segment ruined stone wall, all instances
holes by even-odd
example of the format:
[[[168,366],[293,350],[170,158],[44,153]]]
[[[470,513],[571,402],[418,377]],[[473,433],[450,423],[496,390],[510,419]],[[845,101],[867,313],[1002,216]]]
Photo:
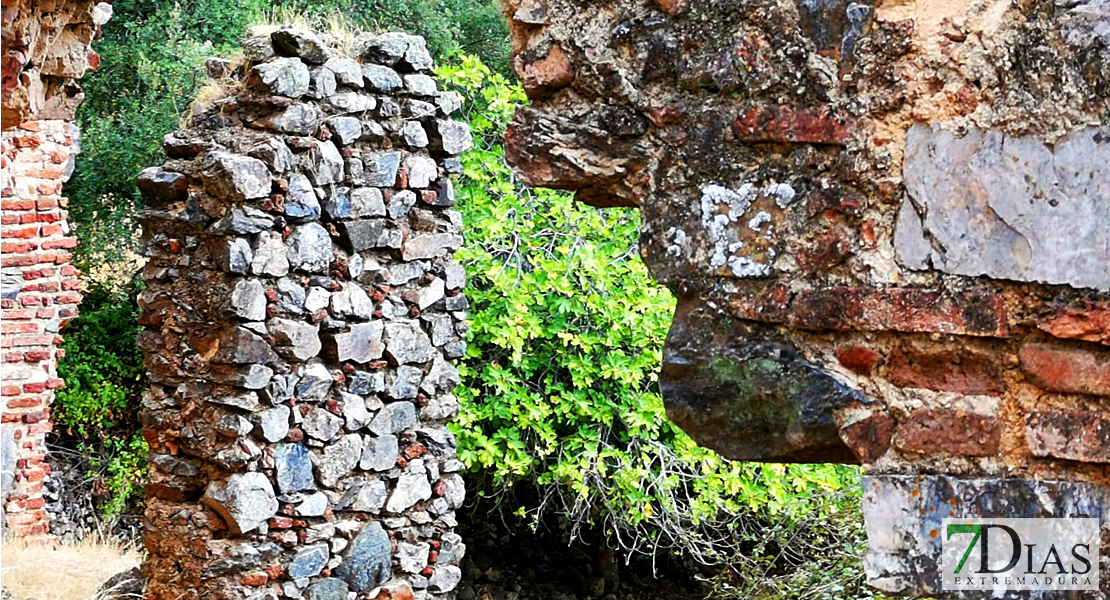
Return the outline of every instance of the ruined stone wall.
[[[5,515],[1,520],[16,535],[35,535],[49,532],[42,489],[51,469],[45,454],[45,436],[51,429],[50,408],[55,390],[64,383],[57,377],[61,326],[76,315],[80,297],[69,250],[77,244],[69,229],[62,185],[72,172],[79,136],[72,114],[83,95],[76,80],[100,62],[89,44],[111,13],[111,5],[87,0],[57,0],[49,2],[14,0],[2,8],[2,133],[0,137],[0,211],[0,392],[3,402],[0,423],[0,507]]]
[[[576,190],[578,200],[598,206],[638,206],[643,216],[639,252],[657,280],[674,290],[679,303],[664,352],[661,385],[669,416],[704,445],[740,460],[862,463],[866,468],[864,504],[871,549],[865,565],[871,585],[906,596],[939,594],[940,520],[948,516],[1097,517],[1103,521],[1103,586],[1110,586],[1110,304],[1110,8],[1102,1],[849,2],[845,0],[623,0],[602,6],[573,0],[505,0],[515,42],[514,67],[534,104],[517,111],[506,137],[508,158],[530,185]]]
[[[198,99],[188,128],[165,137],[166,163],[138,175],[146,209],[142,212],[145,291],[140,295],[142,346],[151,386],[142,403],[143,433],[151,448],[143,540],[149,554],[143,568],[150,600],[273,598],[346,600],[349,593],[378,600],[446,597],[458,583],[464,546],[452,530],[464,493],[453,437],[444,424],[456,414],[458,373],[450,362],[465,353],[464,269],[450,257],[463,241],[450,175],[462,169],[456,156],[472,144],[468,127],[449,117],[461,105],[457,95],[438,90],[423,38],[401,34],[365,35],[351,41],[294,29],[255,28],[244,41],[245,62],[209,61],[209,73],[221,78]]]

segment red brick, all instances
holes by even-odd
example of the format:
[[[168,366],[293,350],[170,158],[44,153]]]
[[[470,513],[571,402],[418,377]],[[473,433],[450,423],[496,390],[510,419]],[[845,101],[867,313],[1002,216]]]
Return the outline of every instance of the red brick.
[[[894,421],[890,416],[884,413],[879,413],[868,417],[845,427],[840,430],[840,437],[856,456],[862,465],[870,464],[882,457],[889,449],[894,428]]]
[[[853,128],[852,123],[845,115],[834,113],[826,109],[816,109],[795,107],[787,105],[774,105],[749,108],[735,119],[732,130],[737,139],[744,142],[773,142],[842,145],[849,137]]]
[[[943,409],[927,409],[913,412],[905,422],[901,423],[894,439],[894,445],[899,449],[906,452],[926,454],[942,453],[958,456],[993,456],[998,453],[1000,438],[1000,429],[997,419],[983,415]]]
[[[7,408],[28,408],[42,406],[42,399],[37,397],[31,398],[23,398],[7,401]]]
[[[0,388],[0,396],[19,396],[22,392],[20,386],[16,385],[5,385]]]
[[[945,347],[921,348],[909,343],[901,345],[889,354],[884,374],[886,379],[895,385],[901,387],[930,389],[936,391],[948,391],[976,395],[999,395],[1003,390],[1001,372],[997,353],[984,353],[961,347]]]
[[[76,247],[77,243],[76,238],[70,237],[57,240],[52,240],[44,242],[41,245],[42,249],[46,250],[61,249],[68,249]]]
[[[1085,462],[1110,463],[1110,414],[1098,412],[1058,411],[1031,412],[1026,418],[1026,442],[1029,449],[1036,456],[1056,458]]]
[[[254,571],[242,575],[240,580],[243,585],[257,587],[266,585],[269,580],[269,575],[264,571]]]
[[[50,359],[50,353],[41,351],[32,351],[24,353],[24,359],[28,362],[41,362],[46,361]]]
[[[1106,396],[1110,396],[1110,352],[1041,344],[1025,344],[1020,349],[1019,356],[1022,369],[1032,382],[1048,391]]]
[[[44,237],[48,237],[56,235],[61,235],[65,233],[63,226],[57,223],[40,226],[40,236]]]
[[[5,310],[0,313],[0,320],[8,321],[9,320],[25,320],[34,318],[35,314],[34,309],[17,309],[13,310]]]
[[[5,333],[35,333],[39,332],[41,325],[35,322],[17,321],[15,322],[4,322],[0,323],[0,332]]]
[[[23,392],[35,394],[45,392],[47,387],[45,382],[39,382],[35,383],[31,383],[23,385]]]
[[[36,411],[38,412],[26,413],[22,415],[22,421],[25,423],[32,424],[37,423],[47,418],[47,414],[46,411]]]
[[[39,132],[41,128],[39,122],[35,121],[27,121],[20,123],[17,127],[20,129],[27,131],[35,132]]]
[[[21,335],[19,336],[13,336],[13,345],[17,347],[45,345],[52,345],[54,341],[54,336],[39,335],[35,336]]]
[[[16,199],[14,200],[6,200],[0,201],[0,209],[7,211],[22,211],[35,209],[35,202],[32,200]]]
[[[76,304],[80,302],[82,296],[78,293],[73,291],[69,291],[57,295],[55,298],[55,302],[62,304]]]
[[[854,344],[850,344],[839,347],[836,352],[837,358],[841,365],[857,374],[869,377],[882,358],[879,353],[865,346]]]
[[[1036,324],[1038,328],[1056,337],[1074,339],[1110,345],[1110,302],[1086,302],[1058,308],[1056,314]]]
[[[895,331],[917,333],[935,333],[1006,338],[1009,334],[1005,305],[1001,296],[992,293],[970,292],[947,294],[935,291],[904,288],[876,288],[839,286],[804,290],[793,294],[781,286],[761,286],[757,284],[750,287],[746,294],[730,302],[729,308],[738,318],[775,323],[785,323],[798,329],[852,331]]]
[[[42,144],[42,140],[37,136],[26,136],[22,137],[12,139],[15,146],[19,148],[32,148],[40,146]]]

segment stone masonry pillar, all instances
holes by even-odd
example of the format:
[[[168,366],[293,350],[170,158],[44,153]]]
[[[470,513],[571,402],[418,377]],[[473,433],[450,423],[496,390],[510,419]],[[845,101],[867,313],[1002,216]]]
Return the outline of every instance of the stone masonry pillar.
[[[77,245],[67,223],[67,202],[61,187],[71,174],[80,139],[73,112],[84,96],[76,81],[100,62],[90,43],[111,14],[111,4],[82,0],[64,0],[48,3],[24,0],[5,2],[3,13],[2,133],[0,137],[0,278],[0,411],[0,524],[18,537],[44,534],[50,531],[43,495],[44,481],[51,474],[44,441],[51,430],[50,410],[55,390],[64,384],[57,376],[57,360],[62,357],[60,328],[76,314],[80,295],[76,268],[70,265],[71,249]]]
[[[779,462],[845,462],[865,465],[863,505],[871,546],[864,565],[872,587],[907,596],[962,595],[939,589],[943,518],[1091,517],[1102,522],[1101,591],[1075,597],[1110,597],[1110,147],[1110,5],[1097,0],[992,2],[902,2],[779,0],[620,0],[600,6],[568,0],[504,0],[515,44],[513,64],[533,104],[518,110],[506,135],[506,157],[530,185],[575,190],[578,200],[597,206],[637,206],[642,214],[640,253],[655,278],[674,291],[679,301],[663,354],[660,383],[669,416],[700,443],[731,459]]]
[[[457,95],[437,89],[424,39],[395,32],[343,40],[297,29],[254,28],[244,40],[244,62],[210,61],[210,72],[223,72],[218,93],[194,107],[190,127],[165,137],[166,164],[144,170],[137,179],[147,207],[142,214],[146,290],[141,294],[141,345],[151,384],[141,410],[152,470],[146,496],[144,544],[149,552],[144,568],[150,600],[273,598],[346,600],[351,592],[373,599],[446,598],[458,583],[464,546],[452,530],[464,493],[453,437],[445,425],[459,410],[452,391],[460,379],[451,361],[464,355],[467,305],[462,267],[450,258],[463,242],[450,174],[462,170],[457,155],[471,147],[468,126],[449,117],[461,105]]]

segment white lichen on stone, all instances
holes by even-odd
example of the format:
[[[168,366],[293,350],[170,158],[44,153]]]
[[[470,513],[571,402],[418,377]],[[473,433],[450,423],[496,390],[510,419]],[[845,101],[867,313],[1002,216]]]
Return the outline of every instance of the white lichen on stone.
[[[788,185],[773,182],[759,189],[751,183],[745,183],[735,190],[716,184],[710,184],[703,187],[700,203],[702,225],[706,233],[709,249],[709,266],[714,269],[726,268],[732,276],[743,278],[763,277],[770,274],[772,264],[739,253],[747,246],[739,237],[743,219],[755,200],[761,197],[773,197],[777,206],[784,207],[794,198],[794,189]],[[773,216],[764,210],[745,221],[749,228],[763,235],[769,235],[772,228],[767,226],[766,231],[759,231],[762,226],[773,221]],[[772,260],[774,253],[768,254]],[[668,253],[673,252],[669,246]]]

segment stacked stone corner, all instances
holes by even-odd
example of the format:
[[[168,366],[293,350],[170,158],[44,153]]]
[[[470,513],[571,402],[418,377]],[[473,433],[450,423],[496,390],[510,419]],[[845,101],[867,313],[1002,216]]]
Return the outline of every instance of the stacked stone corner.
[[[258,27],[247,32],[244,62],[210,61],[210,70],[236,82],[219,99],[194,106],[190,126],[165,137],[166,162],[142,171],[137,180],[144,199],[142,252],[147,258],[139,340],[150,380],[141,415],[152,467],[146,498],[144,545],[150,553],[144,565],[149,598],[293,598],[345,600],[351,592],[374,599],[447,598],[458,583],[465,545],[453,531],[464,491],[454,438],[445,425],[460,410],[453,391],[460,377],[452,362],[465,354],[466,302],[464,269],[451,257],[464,241],[450,176],[461,171],[458,155],[471,147],[469,128],[451,116],[461,105],[456,94],[438,89],[423,38],[399,33],[365,34],[349,40],[291,27]]]

